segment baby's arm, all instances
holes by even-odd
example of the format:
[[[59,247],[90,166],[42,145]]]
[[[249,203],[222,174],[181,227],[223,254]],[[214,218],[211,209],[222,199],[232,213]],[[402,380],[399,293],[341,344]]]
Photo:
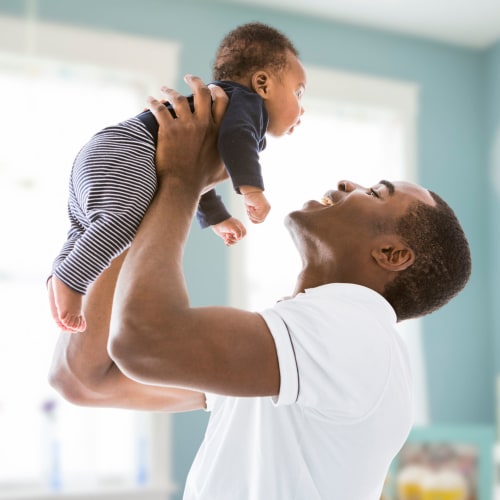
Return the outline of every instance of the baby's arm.
[[[261,189],[251,186],[240,186],[240,191],[243,196],[247,214],[252,223],[256,224],[264,222],[271,208],[270,204]]]
[[[200,199],[197,212],[196,217],[202,229],[206,228],[210,226],[214,226],[230,218],[231,215],[225,206],[220,195],[217,194],[215,189],[211,189],[211,190],[203,194]]]
[[[238,219],[232,217],[212,226],[211,226],[213,231],[222,238],[227,246],[230,246],[236,243],[244,237],[246,236],[246,229],[242,223]]]
[[[227,210],[220,196],[216,192],[214,188],[203,195],[200,200],[196,216],[202,228],[210,226],[215,233],[222,238],[228,247],[236,243],[246,235],[246,230],[243,224],[237,219],[233,217]]]
[[[244,202],[248,216],[253,223],[260,223],[264,221],[270,209],[270,205],[263,193],[264,189],[264,182],[262,176],[259,154],[265,147],[265,137],[267,125],[267,113],[264,107],[262,99],[256,94],[235,89],[219,131],[218,148],[222,159],[231,178],[235,191],[244,196]]]

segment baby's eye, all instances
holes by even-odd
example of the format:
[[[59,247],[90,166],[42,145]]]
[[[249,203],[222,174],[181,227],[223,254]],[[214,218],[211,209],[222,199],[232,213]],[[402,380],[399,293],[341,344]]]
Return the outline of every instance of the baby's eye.
[[[299,99],[302,98],[302,97],[304,93],[304,89],[302,88],[296,91],[296,95]]]

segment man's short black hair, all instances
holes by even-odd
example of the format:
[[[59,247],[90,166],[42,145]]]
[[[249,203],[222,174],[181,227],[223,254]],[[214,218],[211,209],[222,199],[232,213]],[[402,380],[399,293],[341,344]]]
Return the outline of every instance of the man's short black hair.
[[[398,274],[397,278],[386,285],[383,295],[391,304],[395,310],[399,321],[429,314],[444,305],[463,289],[470,278],[471,270],[471,257],[469,245],[463,230],[454,212],[444,200],[435,193],[429,191],[436,203],[434,207],[419,201],[411,205],[405,215],[396,222],[396,232],[415,253],[415,261],[413,265]]]

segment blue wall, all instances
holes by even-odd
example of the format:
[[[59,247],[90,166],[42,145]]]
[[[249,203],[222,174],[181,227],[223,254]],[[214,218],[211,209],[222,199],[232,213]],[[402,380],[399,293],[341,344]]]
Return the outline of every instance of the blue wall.
[[[495,339],[494,348],[496,355],[496,373],[500,375],[500,315],[497,311],[500,300],[500,289],[498,285],[500,278],[500,263],[498,257],[500,253],[500,41],[487,51],[487,68],[488,74],[487,79],[488,115],[488,155],[491,183],[490,199],[491,205],[490,236],[491,234],[490,248],[491,252],[489,261],[491,277],[490,288],[492,310],[497,314],[492,314],[492,327]]]
[[[420,183],[442,195],[455,209],[469,237],[473,255],[473,276],[466,290],[449,305],[424,320],[424,343],[429,383],[431,420],[435,423],[494,423],[494,374],[500,370],[500,359],[495,362],[494,353],[500,346],[499,290],[500,266],[493,258],[500,250],[499,212],[500,196],[491,189],[490,172],[494,133],[500,133],[500,45],[482,51],[464,48],[317,19],[252,8],[228,6],[216,1],[132,0],[39,0],[39,17],[47,20],[177,40],[182,44],[181,74],[192,72],[208,79],[215,49],[223,34],[238,24],[253,20],[268,22],[288,33],[299,49],[304,63],[417,82],[420,88],[418,162]],[[191,237],[186,260],[186,271],[194,305],[227,301],[227,276],[226,253],[218,242],[195,228]],[[206,414],[199,412],[174,417],[174,463],[176,480],[182,483],[204,429]],[[23,3],[16,0],[2,0],[0,12],[22,15]],[[180,81],[177,88],[187,90]],[[500,169],[498,156],[495,168]],[[159,66],[169,61],[158,61]]]

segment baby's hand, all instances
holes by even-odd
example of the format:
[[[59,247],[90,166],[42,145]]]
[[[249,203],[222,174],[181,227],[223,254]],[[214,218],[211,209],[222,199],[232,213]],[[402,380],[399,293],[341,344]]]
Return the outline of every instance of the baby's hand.
[[[248,192],[242,192],[246,209],[247,214],[252,223],[256,224],[264,222],[271,208],[269,203],[262,191],[253,190]]]
[[[223,239],[226,246],[230,246],[236,243],[244,237],[246,236],[246,229],[242,223],[238,219],[231,217],[215,225],[211,226],[213,231],[219,236]]]

